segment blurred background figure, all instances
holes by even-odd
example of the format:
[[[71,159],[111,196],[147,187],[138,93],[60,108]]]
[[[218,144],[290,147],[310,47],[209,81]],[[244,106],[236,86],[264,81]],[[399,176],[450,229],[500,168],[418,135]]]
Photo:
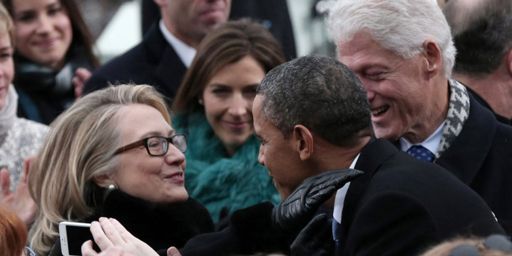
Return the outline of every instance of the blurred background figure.
[[[170,118],[164,101],[152,86],[123,85],[109,88],[82,97],[52,123],[52,129],[34,166],[29,178],[30,192],[38,206],[39,211],[31,230],[30,243],[39,256],[60,252],[57,226],[60,221],[75,221],[90,222],[102,216],[116,218],[131,232],[137,235],[156,250],[166,249],[170,243],[181,247],[190,238],[200,233],[213,231],[213,224],[206,209],[189,197],[184,184],[185,152],[187,145],[184,136],[177,134],[170,124]]]
[[[512,256],[512,244],[508,238],[502,235],[492,235],[485,238],[480,238],[476,237],[468,238],[457,238],[441,243],[425,252],[420,256]]]
[[[49,124],[59,114],[72,104],[76,97],[80,97],[84,81],[90,76],[90,71],[97,66],[98,62],[93,52],[92,45],[92,38],[83,19],[77,4],[74,0],[2,0],[14,20],[16,48],[15,59],[16,75],[14,80],[19,96],[19,102],[18,113],[22,116],[35,121]]]
[[[446,18],[451,27],[457,54],[453,73],[454,78],[466,85],[480,103],[495,113],[498,120],[507,124],[512,124],[512,1],[508,0],[449,0],[444,8]]]
[[[115,58],[97,70],[85,85],[84,92],[86,93],[106,87],[110,84],[135,83],[152,85],[170,101],[174,98],[186,70],[190,65],[200,42],[207,33],[227,20],[232,0],[155,0],[160,12],[160,19],[152,25],[140,43],[120,56]]]
[[[4,208],[0,207],[0,250],[2,253],[2,255],[23,256],[35,256],[31,249],[26,248],[27,240],[27,229],[24,223],[13,213]]]
[[[257,21],[267,28],[281,44],[287,60],[292,59],[296,57],[296,49],[294,36],[288,6],[286,0],[233,0],[231,5],[230,20],[234,20],[242,18],[250,18],[253,20]],[[159,15],[158,8],[153,0],[142,0],[142,6],[141,10],[142,14],[142,30],[144,34],[154,22],[158,20]]]
[[[284,61],[284,57],[278,42],[263,26],[248,20],[239,20],[226,23],[206,36],[200,45],[195,58],[186,74],[175,99],[172,109],[176,116],[174,124],[176,129],[188,135],[190,147],[186,154],[187,162],[186,183],[192,197],[207,207],[215,221],[235,210],[265,201],[278,202],[279,198],[266,169],[257,162],[259,143],[254,134],[252,119],[252,103],[258,86],[266,72]]]
[[[29,166],[28,158],[36,154],[40,147],[49,128],[44,125],[18,117],[16,113],[18,105],[18,95],[15,88],[11,83],[14,75],[13,57],[14,47],[14,31],[12,21],[3,5],[0,3],[0,113],[0,205],[6,207],[15,212],[28,224],[32,222],[35,210],[35,206],[28,193],[26,185],[26,176],[28,172]]]

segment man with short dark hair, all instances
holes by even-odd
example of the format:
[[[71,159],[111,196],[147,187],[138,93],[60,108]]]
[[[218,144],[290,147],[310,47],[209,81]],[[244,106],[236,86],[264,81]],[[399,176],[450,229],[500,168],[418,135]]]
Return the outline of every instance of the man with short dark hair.
[[[466,85],[474,94],[476,99],[485,106],[494,112],[499,121],[511,125],[512,121],[512,1],[508,0],[450,0],[444,8],[444,13],[451,27],[457,52],[454,70],[454,78]]]
[[[269,72],[259,86],[253,105],[254,124],[255,132],[261,141],[259,161],[268,168],[276,187],[285,201],[279,208],[276,223],[294,223],[296,207],[290,206],[288,196],[304,179],[330,171],[351,168],[363,171],[364,175],[356,178],[337,191],[334,202],[327,202],[326,206],[334,207],[333,214],[335,225],[334,233],[338,255],[415,255],[429,245],[457,235],[483,235],[501,230],[487,206],[479,196],[445,170],[433,164],[417,160],[402,152],[386,140],[372,138],[370,105],[360,81],[346,66],[332,59],[321,57],[303,57],[281,65]]]

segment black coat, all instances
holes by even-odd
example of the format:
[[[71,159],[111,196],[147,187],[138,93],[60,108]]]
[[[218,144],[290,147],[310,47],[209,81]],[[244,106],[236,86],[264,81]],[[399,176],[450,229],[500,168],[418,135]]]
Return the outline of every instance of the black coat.
[[[433,164],[419,161],[398,150],[394,145],[385,140],[374,140],[364,147],[354,168],[364,171],[364,175],[352,181],[346,196],[343,212],[341,235],[341,246],[336,252],[341,255],[415,255],[429,246],[454,236],[470,234],[484,236],[495,233],[505,233],[496,221],[489,208],[479,196],[447,171]],[[289,247],[297,233],[286,233],[272,226],[271,216],[272,206],[261,204],[234,213],[227,227],[218,232],[200,235],[190,240],[181,251],[184,256],[193,255],[225,255],[261,252],[289,252]],[[311,252],[319,252],[313,246]],[[328,241],[318,246],[323,247]]]
[[[508,235],[512,235],[512,144],[512,127],[499,122],[495,118],[493,113],[483,107],[472,97],[470,97],[470,113],[459,136],[453,141],[451,145],[435,162],[448,170],[479,194],[487,203],[496,215],[500,223],[504,228]]]
[[[503,233],[503,230],[495,220],[489,208],[477,194],[445,170],[433,164],[416,160],[399,150],[386,140],[376,140],[367,144],[361,152],[355,168],[364,171],[364,175],[352,181],[346,195],[342,216],[341,247],[338,251],[339,255],[416,255],[429,246],[457,235],[473,234],[483,236],[495,233]]]
[[[144,84],[148,84],[153,86],[169,100],[173,99],[184,75],[186,71],[186,67],[176,53],[173,47],[167,42],[159,28],[155,23],[144,37],[143,41],[127,52],[113,59],[95,71],[84,87],[84,94],[107,87],[110,84],[123,84],[127,83]]]

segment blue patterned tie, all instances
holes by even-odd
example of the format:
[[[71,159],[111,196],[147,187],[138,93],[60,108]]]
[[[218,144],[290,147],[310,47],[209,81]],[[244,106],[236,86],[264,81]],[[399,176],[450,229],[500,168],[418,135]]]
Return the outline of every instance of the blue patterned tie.
[[[430,151],[426,148],[420,145],[412,145],[407,151],[408,154],[419,160],[431,162],[435,159],[435,155]]]

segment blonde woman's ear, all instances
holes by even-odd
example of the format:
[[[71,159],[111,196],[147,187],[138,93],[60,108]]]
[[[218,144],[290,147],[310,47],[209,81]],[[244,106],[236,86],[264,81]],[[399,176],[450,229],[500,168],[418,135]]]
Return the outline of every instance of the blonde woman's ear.
[[[111,188],[109,187],[114,186],[114,188],[117,188],[117,186],[115,182],[111,177],[109,174],[104,174],[93,177],[93,179],[94,183],[100,187],[107,188]]]

